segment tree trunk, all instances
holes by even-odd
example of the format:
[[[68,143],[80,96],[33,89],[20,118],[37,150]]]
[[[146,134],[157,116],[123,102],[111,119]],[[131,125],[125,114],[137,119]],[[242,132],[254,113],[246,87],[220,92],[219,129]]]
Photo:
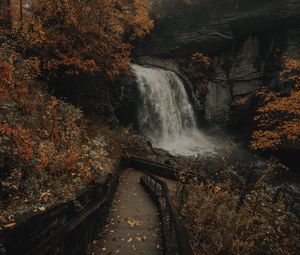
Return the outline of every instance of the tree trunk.
[[[23,12],[21,6],[23,6],[23,1],[21,0],[10,0],[10,4],[11,18],[12,27],[15,28],[17,28],[20,24],[22,20],[23,16]]]

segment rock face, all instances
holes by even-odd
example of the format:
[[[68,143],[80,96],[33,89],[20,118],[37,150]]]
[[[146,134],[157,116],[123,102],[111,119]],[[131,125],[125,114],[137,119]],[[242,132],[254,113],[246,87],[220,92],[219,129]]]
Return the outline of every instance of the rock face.
[[[169,69],[171,64],[166,64],[168,59],[173,63],[185,58],[189,59],[194,52],[204,52],[213,57],[213,64],[215,71],[215,75],[208,85],[208,91],[200,106],[195,103],[195,108],[199,108],[201,113],[207,120],[224,124],[244,123],[248,125],[252,121],[256,103],[253,96],[259,87],[263,85],[280,90],[284,89],[276,79],[281,68],[281,53],[284,52],[288,55],[295,55],[300,47],[300,0],[224,0],[220,1],[210,0],[187,1],[179,0],[153,0],[153,16],[156,25],[152,34],[139,44],[135,54],[140,59],[147,59],[146,63],[156,65],[160,58],[159,66]],[[240,108],[234,107],[234,102],[241,99],[246,101]]]
[[[151,34],[138,43],[134,55],[136,63],[144,65],[153,65],[173,71],[181,76],[185,84],[199,119],[219,123],[223,125],[234,124],[249,126],[252,121],[257,106],[254,95],[258,88],[263,85],[280,90],[287,90],[278,82],[277,77],[282,65],[281,52],[294,56],[297,55],[300,47],[300,0],[158,0],[153,0],[152,15],[155,22],[155,28]],[[64,96],[72,93],[70,97],[72,102],[83,107],[87,112],[102,113],[108,117],[114,115],[119,121],[125,125],[132,123],[137,124],[137,111],[139,94],[134,77],[126,77],[114,82],[108,82],[101,78],[91,79],[84,77],[79,81],[70,81],[70,88],[65,89],[57,83],[53,86],[59,95]],[[214,74],[208,85],[208,89],[204,98],[197,98],[193,92],[194,87],[180,71],[182,60],[190,60],[191,55],[196,52],[202,52],[208,54],[213,58]],[[246,103],[238,108],[234,106],[234,102],[243,98]]]
[[[300,4],[298,0],[197,0],[185,1],[183,0],[153,0],[153,17],[155,21],[155,28],[153,32],[140,46],[137,52],[138,55],[172,56],[177,55],[185,56],[199,50],[206,53],[215,53],[223,50],[236,43],[237,39],[251,34],[285,30],[290,26],[297,26],[299,23]],[[187,5],[185,2],[191,2]]]
[[[266,86],[272,89],[276,89],[280,91],[286,90],[278,80],[278,75],[281,69],[282,60],[281,53],[285,53],[288,56],[294,56],[299,54],[298,50],[300,46],[300,33],[296,30],[288,30],[287,32],[269,33],[265,35],[257,34],[248,36],[242,40],[239,40],[236,46],[232,46],[230,49],[215,55],[213,63],[215,70],[215,75],[213,79],[209,84],[205,104],[205,117],[210,120],[223,123],[238,123],[242,120],[245,124],[249,124],[252,120],[253,115],[256,108],[254,95],[261,86]],[[244,105],[235,108],[234,103],[241,99],[245,100]]]
[[[230,105],[231,101],[231,96],[230,89],[227,83],[227,79],[226,75],[223,70],[216,66],[216,73],[217,79],[209,82],[208,87],[208,91],[206,95],[206,99],[204,102],[205,116],[207,120],[212,121],[216,120],[225,122],[229,120]]]

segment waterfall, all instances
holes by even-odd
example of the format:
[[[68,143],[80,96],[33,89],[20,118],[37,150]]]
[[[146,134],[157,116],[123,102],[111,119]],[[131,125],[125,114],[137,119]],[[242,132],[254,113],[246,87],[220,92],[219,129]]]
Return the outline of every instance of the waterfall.
[[[141,102],[138,111],[138,119],[140,129],[143,133],[151,142],[153,146],[165,149],[174,154],[187,155],[196,155],[214,151],[214,147],[207,137],[199,130],[197,126],[194,112],[190,102],[182,80],[176,73],[153,67],[140,66],[133,64],[132,69],[136,76],[139,90],[141,97]]]

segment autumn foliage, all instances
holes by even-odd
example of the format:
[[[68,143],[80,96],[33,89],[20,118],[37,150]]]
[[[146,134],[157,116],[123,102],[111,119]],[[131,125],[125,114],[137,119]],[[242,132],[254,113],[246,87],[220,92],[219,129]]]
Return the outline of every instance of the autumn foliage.
[[[178,191],[177,198],[177,204],[190,237],[191,243],[194,250],[194,254],[205,254],[209,255],[216,254],[280,254],[284,255],[289,254],[298,254],[299,248],[299,220],[294,214],[290,212],[287,203],[284,186],[275,195],[271,195],[269,188],[268,190],[270,180],[276,175],[276,172],[285,171],[283,166],[274,164],[269,166],[265,174],[258,179],[243,197],[245,187],[247,182],[246,178],[242,177],[234,167],[227,168],[219,174],[220,181],[209,180],[205,183],[198,180],[193,179],[181,181]]]
[[[95,134],[91,136],[85,119],[81,110],[48,94],[44,84],[37,80],[39,62],[37,58],[31,58],[24,60],[13,47],[3,44],[0,48],[0,173],[0,225],[14,222],[16,216],[29,211],[44,210],[48,207],[71,199],[80,190],[85,188],[88,183],[101,180],[115,169],[122,149],[120,141],[116,146],[105,136],[93,130]]]
[[[64,0],[52,1],[48,0],[28,1],[9,0],[11,1],[0,1],[0,171],[0,224],[14,221],[16,215],[40,208],[44,210],[48,206],[68,200],[89,183],[103,178],[115,168],[121,149],[120,143],[113,153],[114,144],[108,144],[109,139],[98,134],[90,136],[86,121],[81,110],[49,94],[46,81],[59,75],[63,81],[64,76],[89,75],[103,75],[110,79],[128,71],[131,59],[130,55],[135,40],[149,33],[154,25],[148,14],[149,8],[148,0],[96,0],[86,1]],[[109,152],[115,155],[108,157]]]
[[[153,25],[148,13],[149,9],[149,1],[139,0],[96,0],[86,1],[64,0],[54,1],[43,0],[39,1],[22,1],[21,16],[15,10],[17,7],[12,0],[10,8],[12,19],[13,26],[2,29],[7,34],[18,40],[19,46],[26,55],[30,55],[34,57],[38,57],[41,62],[41,69],[43,73],[52,75],[58,70],[70,75],[76,75],[82,72],[92,75],[98,72],[104,73],[110,78],[116,77],[121,73],[127,71],[129,67],[132,44],[134,40],[147,34],[152,29]]]
[[[84,124],[81,112],[73,107],[47,94],[41,83],[35,81],[37,74],[34,70],[38,64],[36,58],[22,60],[12,47],[3,47],[0,52],[0,77],[1,90],[0,92],[1,122],[0,126],[2,161],[8,161],[14,165],[26,165],[37,171],[55,169],[56,171],[72,169],[72,165],[67,164],[70,152],[72,151],[72,156],[77,154],[73,152],[75,148],[79,149],[81,139],[84,139],[83,126]]]
[[[189,77],[189,78],[193,83],[195,87],[194,90],[195,95],[200,98],[207,93],[208,89],[208,83],[211,78],[213,74],[212,59],[207,55],[200,52],[197,52],[192,55],[190,60],[186,63],[182,63],[183,67],[182,68],[182,72]]]
[[[291,143],[296,143],[300,141],[300,59],[285,58],[284,59],[284,68],[280,76],[282,82],[290,86],[292,88],[287,92],[281,93],[264,88],[257,93],[261,101],[261,105],[258,110],[258,114],[255,119],[258,123],[258,130],[253,133],[253,140],[250,147],[255,150],[262,149],[269,149],[276,150],[279,146]]]

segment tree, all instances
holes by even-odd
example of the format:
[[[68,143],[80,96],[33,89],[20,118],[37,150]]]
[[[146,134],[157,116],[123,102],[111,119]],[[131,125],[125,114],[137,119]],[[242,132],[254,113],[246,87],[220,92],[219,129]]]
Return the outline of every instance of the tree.
[[[200,52],[195,52],[197,53],[192,54],[191,58],[186,62],[182,62],[182,66],[181,71],[190,79],[194,86],[194,94],[200,101],[207,92],[208,90],[208,84],[214,74],[214,70],[212,65],[213,61],[212,58],[207,55]]]
[[[250,147],[255,150],[264,149],[269,149],[276,150],[279,146],[290,142],[295,143],[300,141],[300,59],[296,59],[284,57],[284,67],[280,77],[282,82],[291,84],[292,88],[287,94],[280,93],[263,88],[263,89],[257,93],[261,100],[261,105],[258,110],[258,115],[254,118],[258,123],[258,129],[253,134],[253,140],[251,143]]]
[[[41,61],[41,67],[44,74],[52,74],[59,70],[69,75],[76,75],[83,72],[92,75],[97,72],[101,72],[105,74],[110,78],[116,77],[123,72],[127,71],[130,65],[130,56],[132,47],[131,43],[136,39],[149,33],[153,26],[153,23],[149,16],[149,5],[148,1],[138,0],[93,0],[87,1],[65,0],[52,1],[48,0],[28,2],[26,12],[24,6],[20,7],[22,3],[11,5],[11,12],[12,20],[20,20],[20,24],[16,26],[14,21],[14,38],[18,36],[19,45],[26,56],[38,57]],[[11,28],[6,28],[7,35],[11,34]],[[18,11],[20,15],[18,19]]]

